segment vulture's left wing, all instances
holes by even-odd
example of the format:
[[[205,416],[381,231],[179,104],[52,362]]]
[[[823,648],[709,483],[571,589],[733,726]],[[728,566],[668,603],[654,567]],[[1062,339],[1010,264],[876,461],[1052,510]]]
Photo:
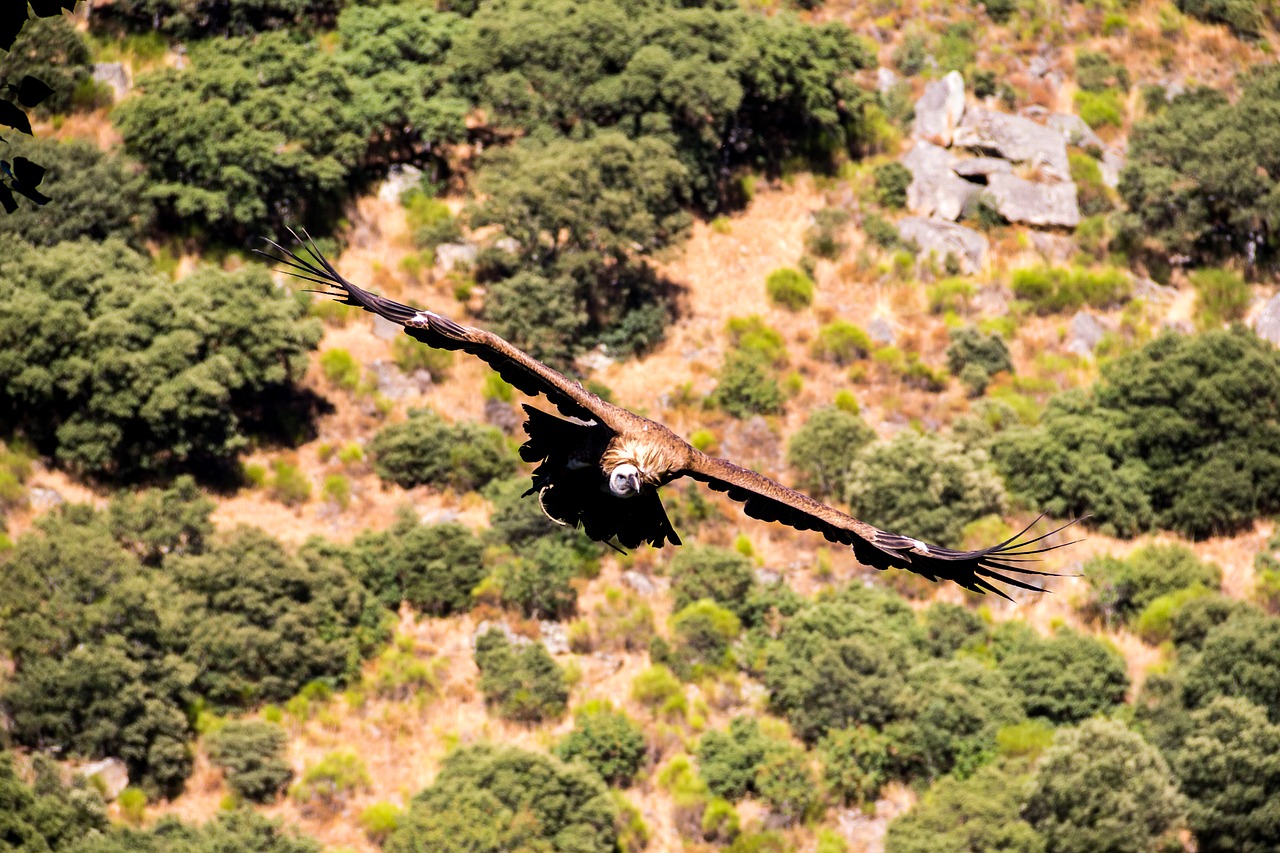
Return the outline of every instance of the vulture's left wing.
[[[617,432],[620,418],[628,417],[629,413],[607,402],[567,377],[519,349],[504,339],[490,332],[457,323],[435,312],[413,308],[362,289],[342,276],[311,242],[305,244],[306,257],[267,240],[282,256],[277,257],[265,252],[259,253],[275,262],[283,264],[289,274],[330,289],[316,292],[332,296],[344,304],[359,307],[403,326],[409,335],[430,346],[447,350],[462,350],[479,358],[491,367],[507,382],[529,396],[544,395],[562,414],[588,421],[596,421]]]
[[[695,451],[691,465],[683,473],[743,504],[747,515],[760,520],[781,523],[800,530],[818,530],[828,541],[851,546],[859,562],[880,569],[894,567],[908,570],[933,580],[946,579],[978,593],[989,591],[1008,599],[1008,595],[993,583],[1001,583],[1028,590],[1044,591],[1042,587],[1009,574],[1051,577],[1059,575],[1023,567],[1025,563],[1037,561],[1035,555],[1061,547],[1072,542],[1031,548],[1074,522],[1031,540],[1019,541],[1031,527],[995,546],[977,551],[961,551],[931,545],[903,535],[889,533],[850,516],[752,471],[723,460]]]

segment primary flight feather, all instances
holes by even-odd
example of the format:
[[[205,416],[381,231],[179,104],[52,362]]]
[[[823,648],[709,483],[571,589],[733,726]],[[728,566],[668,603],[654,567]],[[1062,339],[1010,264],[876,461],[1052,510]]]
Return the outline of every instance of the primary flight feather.
[[[1030,528],[993,547],[972,551],[948,549],[879,529],[734,463],[702,453],[663,425],[608,402],[494,334],[455,322],[435,312],[416,309],[368,292],[342,277],[313,244],[306,245],[307,258],[268,240],[282,257],[266,256],[286,266],[289,274],[329,288],[320,292],[404,326],[406,333],[429,346],[473,354],[494,369],[503,379],[528,396],[544,396],[565,418],[525,405],[527,442],[519,449],[522,459],[535,465],[529,494],[535,494],[545,514],[557,523],[581,527],[590,538],[634,548],[644,541],[655,547],[681,543],[658,497],[659,488],[681,477],[690,477],[742,504],[748,516],[822,534],[828,541],[852,547],[859,562],[879,569],[902,568],[933,580],[946,579],[978,593],[990,591],[1008,599],[998,583],[1029,590],[1044,591],[1026,577],[1053,575],[1026,567],[1039,554],[1072,543],[1040,544],[1062,527],[1031,540],[1021,540]]]

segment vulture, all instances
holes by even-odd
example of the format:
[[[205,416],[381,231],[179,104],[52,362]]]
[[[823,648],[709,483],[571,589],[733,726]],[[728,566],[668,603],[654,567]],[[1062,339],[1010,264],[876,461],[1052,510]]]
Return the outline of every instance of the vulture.
[[[1045,544],[1045,540],[1075,521],[1030,540],[1022,539],[1040,519],[1006,541],[982,550],[962,551],[933,545],[908,536],[887,532],[727,460],[702,453],[665,426],[605,400],[491,332],[461,324],[433,311],[413,308],[365,290],[344,278],[312,243],[299,241],[305,257],[269,240],[265,241],[281,255],[263,254],[292,275],[327,288],[317,291],[401,325],[407,334],[430,347],[472,354],[490,366],[501,378],[531,398],[544,397],[562,416],[525,404],[527,441],[520,448],[521,459],[535,465],[527,497],[535,494],[543,512],[555,523],[580,528],[593,540],[628,548],[682,544],[660,501],[658,489],[682,477],[692,478],[742,504],[747,516],[821,534],[830,542],[851,547],[860,563],[883,570],[892,567],[908,570],[934,581],[947,580],[978,593],[1010,597],[996,583],[1043,593],[1033,578],[1059,575],[1029,568],[1039,554],[1075,543]]]

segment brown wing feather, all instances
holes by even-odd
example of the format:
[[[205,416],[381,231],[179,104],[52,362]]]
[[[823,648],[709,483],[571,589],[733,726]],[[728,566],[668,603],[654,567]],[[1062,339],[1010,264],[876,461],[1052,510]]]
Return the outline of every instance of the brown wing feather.
[[[262,252],[264,256],[284,265],[287,273],[331,289],[317,292],[332,296],[344,304],[359,307],[405,327],[406,333],[430,346],[448,350],[460,350],[476,356],[493,368],[506,381],[529,396],[543,395],[564,414],[581,419],[594,420],[616,431],[621,429],[621,419],[629,414],[613,405],[494,334],[457,323],[434,312],[419,310],[366,291],[341,276],[312,242],[300,243],[311,257],[305,258],[268,239],[269,244],[281,254],[281,258]]]
[[[782,523],[793,528],[821,532],[828,541],[851,546],[860,562],[882,570],[893,567],[909,570],[933,580],[946,579],[979,593],[990,591],[1008,599],[1007,594],[993,583],[1001,583],[1028,590],[1045,591],[1041,587],[1010,575],[1058,576],[1025,568],[1018,564],[1034,560],[1033,556],[1071,543],[1029,548],[1062,528],[1028,541],[1019,541],[1030,527],[1006,541],[990,548],[973,551],[960,551],[927,544],[905,536],[886,532],[821,503],[757,473],[724,460],[695,452],[692,462],[684,474],[707,484],[714,490],[726,493],[732,500],[743,503],[746,514],[759,520]]]

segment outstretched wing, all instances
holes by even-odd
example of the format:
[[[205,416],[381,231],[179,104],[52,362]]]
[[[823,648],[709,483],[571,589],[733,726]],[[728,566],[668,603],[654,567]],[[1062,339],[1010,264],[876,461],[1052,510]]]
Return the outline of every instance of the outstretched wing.
[[[630,414],[608,402],[493,333],[457,323],[437,313],[413,308],[364,290],[341,276],[311,241],[302,244],[306,258],[271,241],[267,242],[281,254],[259,253],[284,266],[289,274],[328,288],[317,292],[332,296],[344,304],[359,307],[405,327],[406,333],[429,346],[447,350],[460,350],[478,357],[492,368],[508,383],[529,396],[543,395],[565,415],[586,420],[594,420],[615,431],[620,428],[620,419]]]
[[[1022,567],[1037,555],[1072,543],[1032,547],[1075,521],[1034,539],[1019,541],[1031,527],[995,546],[977,551],[960,551],[931,545],[903,535],[889,533],[825,505],[768,478],[724,460],[695,452],[691,464],[683,473],[743,504],[746,514],[760,520],[781,523],[800,530],[813,530],[822,533],[828,541],[852,547],[859,562],[882,570],[893,567],[909,570],[935,581],[947,579],[977,593],[993,592],[1008,600],[1009,596],[994,583],[1000,583],[1027,590],[1044,591],[1042,587],[1012,575],[1051,577],[1059,575]]]

